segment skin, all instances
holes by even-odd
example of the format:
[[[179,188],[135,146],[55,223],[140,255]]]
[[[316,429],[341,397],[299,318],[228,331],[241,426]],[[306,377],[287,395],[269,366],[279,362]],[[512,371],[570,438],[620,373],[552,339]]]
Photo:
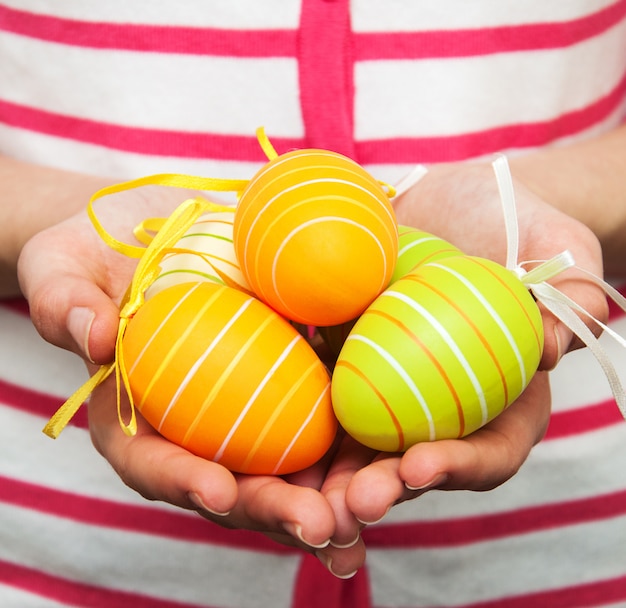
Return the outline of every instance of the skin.
[[[494,421],[467,438],[413,446],[405,454],[380,454],[341,436],[324,459],[309,470],[285,477],[235,475],[214,463],[196,457],[160,437],[140,416],[137,435],[129,438],[120,430],[114,403],[114,385],[111,378],[95,391],[88,407],[93,443],[128,485],[150,500],[162,500],[197,512],[224,527],[256,530],[280,542],[314,553],[338,577],[350,577],[365,561],[365,547],[360,535],[364,525],[380,520],[395,503],[415,498],[432,489],[487,491],[513,476],[545,432],[550,414],[550,396],[546,373],[539,372],[519,399]],[[16,263],[19,257],[19,284],[30,305],[33,321],[45,340],[83,356],[92,371],[112,359],[119,303],[135,263],[110,250],[97,236],[83,210],[91,193],[113,180],[56,171],[0,158],[0,199],[25,201],[24,207],[5,204],[0,229],[12,238],[2,240],[1,260],[4,295],[16,293]],[[604,137],[557,151],[543,151],[512,161],[520,228],[520,260],[546,259],[569,247],[580,267],[602,275],[601,241],[612,272],[625,271],[613,258],[625,252],[619,238],[626,221],[626,189],[623,184],[626,168],[626,132],[622,128]],[[471,254],[505,260],[500,203],[489,163],[431,166],[429,173],[394,204],[399,222],[431,231]],[[142,216],[163,214],[185,198],[179,193],[145,195],[134,191],[121,196],[121,201],[103,201],[96,211],[108,229],[122,239],[131,239],[129,230]],[[569,270],[554,283],[602,321],[606,316],[606,302],[599,288]],[[552,369],[564,352],[577,346],[569,331],[545,313],[546,346],[541,368]],[[43,200],[49,215],[36,216]]]

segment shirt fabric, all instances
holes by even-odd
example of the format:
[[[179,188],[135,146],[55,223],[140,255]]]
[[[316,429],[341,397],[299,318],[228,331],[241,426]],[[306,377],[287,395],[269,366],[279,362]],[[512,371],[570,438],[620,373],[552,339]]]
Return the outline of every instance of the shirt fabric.
[[[490,157],[493,153],[522,154],[545,145],[560,145],[602,133],[622,123],[626,109],[626,0],[590,0],[503,2],[496,0],[395,0],[383,3],[370,0],[234,1],[7,0],[0,2],[0,152],[24,160],[123,180],[161,172],[249,179],[265,160],[254,133],[262,125],[279,152],[302,147],[329,148],[354,158],[379,179],[394,183],[416,164]],[[228,531],[169,505],[149,503],[125,487],[91,445],[84,411],[55,443],[41,434],[48,416],[87,378],[80,360],[43,342],[30,323],[23,301],[2,302],[0,315],[0,601],[6,607],[80,607],[328,608],[580,606],[626,606],[626,429],[599,365],[587,350],[568,354],[552,375],[554,410],[547,435],[514,478],[490,493],[434,492],[394,508],[383,521],[364,530],[369,550],[366,566],[348,582],[334,579],[314,558],[247,531]],[[613,341],[601,338],[618,369],[626,369],[626,356]],[[626,336],[626,315],[614,308],[610,325]]]

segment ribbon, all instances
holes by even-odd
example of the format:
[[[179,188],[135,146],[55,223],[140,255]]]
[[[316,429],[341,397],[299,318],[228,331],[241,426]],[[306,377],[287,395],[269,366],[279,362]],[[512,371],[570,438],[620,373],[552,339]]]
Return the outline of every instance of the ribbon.
[[[61,406],[44,427],[43,432],[53,439],[59,435],[91,393],[114,372],[116,380],[116,395],[118,418],[123,431],[130,436],[136,434],[137,426],[135,408],[124,361],[122,345],[127,325],[139,308],[143,305],[145,292],[159,274],[161,261],[165,255],[172,253],[192,253],[203,258],[228,286],[237,287],[229,278],[211,263],[210,257],[200,252],[176,246],[177,242],[203,213],[219,211],[235,211],[232,207],[219,206],[199,196],[186,200],[167,218],[147,218],[134,228],[134,235],[142,245],[138,246],[120,241],[107,232],[96,215],[94,207],[95,201],[104,197],[144,186],[160,186],[205,191],[234,192],[239,199],[250,180],[211,178],[174,174],[158,174],[125,182],[101,189],[92,196],[87,207],[87,214],[100,238],[112,249],[129,257],[139,259],[138,264],[120,310],[114,361],[103,366]],[[279,156],[264,132],[261,126],[256,132],[258,141],[269,162]],[[128,395],[130,404],[130,419],[125,422],[121,409],[121,389],[123,385]],[[379,182],[391,199],[395,194],[394,188],[383,182]]]
[[[234,192],[238,194],[247,186],[247,180],[209,178],[174,174],[159,174],[129,181],[99,190],[91,198],[87,207],[87,213],[97,233],[109,247],[129,257],[140,259],[120,309],[114,361],[101,366],[96,373],[69,398],[61,406],[44,427],[43,433],[56,439],[91,393],[114,372],[116,379],[116,398],[118,417],[121,427],[128,436],[135,435],[137,428],[135,408],[124,363],[122,344],[127,325],[137,311],[144,304],[144,293],[161,271],[159,265],[165,254],[190,251],[174,247],[178,241],[200,216],[209,212],[231,210],[232,208],[213,203],[199,196],[186,200],[167,218],[147,218],[134,231],[136,238],[146,246],[132,245],[118,240],[106,231],[95,213],[94,202],[106,196],[145,186],[160,186],[209,191]],[[125,422],[121,409],[121,390],[122,384],[128,394],[130,405],[130,419]],[[201,256],[210,263],[201,252],[193,252]]]
[[[522,282],[531,292],[538,301],[585,344],[596,358],[605,373],[617,405],[624,418],[626,418],[626,395],[618,374],[609,356],[602,347],[598,339],[580,317],[585,317],[626,349],[626,340],[579,305],[569,297],[546,281],[570,268],[574,268],[603,289],[606,295],[612,299],[622,310],[626,311],[626,299],[608,283],[592,273],[577,267],[571,253],[567,250],[546,261],[530,261],[518,263],[519,233],[512,176],[505,156],[498,156],[492,163],[497,183],[504,215],[507,246],[506,267],[517,274]],[[527,272],[524,265],[539,264]]]

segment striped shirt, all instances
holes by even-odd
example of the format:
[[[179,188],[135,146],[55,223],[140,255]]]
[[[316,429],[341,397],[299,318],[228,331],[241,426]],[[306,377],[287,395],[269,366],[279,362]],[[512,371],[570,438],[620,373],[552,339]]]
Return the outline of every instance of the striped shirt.
[[[298,147],[325,147],[351,156],[380,179],[393,183],[415,164],[485,157],[498,150],[516,155],[593,136],[621,124],[626,110],[626,0],[590,0],[502,2],[491,0],[393,0],[385,3],[368,0],[237,0],[157,2],[116,0],[5,0],[0,2],[0,153],[33,162],[123,179],[164,171],[248,179],[265,160],[253,133],[262,124],[279,152]],[[31,325],[22,301],[7,301],[0,306],[0,598],[4,607],[86,606],[91,607],[330,608],[580,606],[626,606],[626,430],[601,370],[587,350],[569,354],[552,375],[554,410],[548,434],[515,478],[489,493],[431,493],[395,508],[383,521],[363,532],[369,549],[367,565],[349,581],[334,580],[314,558],[246,531],[229,531],[167,505],[147,503],[123,485],[91,446],[83,411],[57,442],[48,441],[39,431],[56,407],[86,379],[78,358],[42,342]],[[619,368],[626,369],[626,356],[608,340],[605,346]],[[610,324],[626,336],[626,316],[614,309]]]

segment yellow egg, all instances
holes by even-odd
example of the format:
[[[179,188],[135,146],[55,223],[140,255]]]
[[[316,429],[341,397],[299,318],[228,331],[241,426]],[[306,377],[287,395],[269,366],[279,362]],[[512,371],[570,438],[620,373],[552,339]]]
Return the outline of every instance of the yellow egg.
[[[247,292],[251,291],[241,271],[235,254],[232,236],[233,232],[234,212],[220,211],[205,214],[184,234],[175,246],[178,251],[166,254],[160,264],[160,272],[144,296],[148,299],[168,287],[187,282],[205,281],[227,285]]]
[[[236,211],[233,236],[236,253],[244,275],[257,296],[285,317],[300,323],[321,326],[336,325],[356,318],[388,284],[394,269],[398,248],[397,226],[388,196],[380,184],[355,162],[341,155],[329,151],[309,149],[290,152],[272,160],[254,176],[242,194]]]
[[[333,372],[332,397],[336,415],[345,430],[364,445],[383,451],[403,451],[418,442],[462,437],[478,429],[499,414],[520,395],[532,378],[540,361],[543,347],[543,328],[538,306],[526,288],[513,272],[490,260],[467,256],[452,256],[420,266],[385,290],[358,320],[345,342]]]
[[[299,333],[282,318],[258,300],[240,291],[212,283],[188,283],[167,288],[146,302],[129,322],[122,344],[124,361],[136,406],[149,423],[169,440],[204,458],[218,462],[233,471],[260,474],[283,474],[306,468],[321,458],[334,440],[337,424],[332,410],[328,372],[315,353]]]

